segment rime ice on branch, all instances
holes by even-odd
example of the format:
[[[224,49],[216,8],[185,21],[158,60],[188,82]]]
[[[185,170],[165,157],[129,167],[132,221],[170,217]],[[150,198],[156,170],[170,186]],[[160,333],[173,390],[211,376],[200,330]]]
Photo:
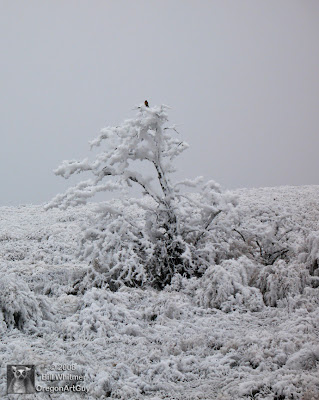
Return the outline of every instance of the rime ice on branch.
[[[91,148],[104,145],[103,151],[96,156],[95,160],[91,163],[86,157],[83,161],[70,160],[64,162],[53,172],[67,179],[73,174],[91,170],[93,177],[69,189],[65,194],[56,196],[46,208],[57,207],[64,208],[84,203],[98,192],[105,191],[122,190],[126,185],[130,186],[134,183],[142,187],[144,192],[158,202],[169,203],[173,195],[173,188],[168,178],[168,174],[174,171],[172,161],[187,148],[188,144],[170,134],[170,130],[175,130],[175,126],[169,127],[163,127],[168,120],[166,112],[168,107],[163,105],[158,107],[149,108],[143,105],[138,108],[137,118],[124,121],[120,126],[103,128],[98,137],[90,142]],[[150,164],[145,166],[145,171],[153,168],[161,190],[157,191],[151,184],[154,178],[151,174],[145,176],[130,168],[130,163],[137,160]]]

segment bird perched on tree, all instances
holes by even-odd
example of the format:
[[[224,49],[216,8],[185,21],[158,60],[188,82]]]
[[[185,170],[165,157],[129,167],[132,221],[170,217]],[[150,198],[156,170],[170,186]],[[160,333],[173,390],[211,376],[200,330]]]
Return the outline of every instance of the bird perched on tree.
[[[149,107],[148,101],[146,100],[145,99],[144,103],[146,107]]]

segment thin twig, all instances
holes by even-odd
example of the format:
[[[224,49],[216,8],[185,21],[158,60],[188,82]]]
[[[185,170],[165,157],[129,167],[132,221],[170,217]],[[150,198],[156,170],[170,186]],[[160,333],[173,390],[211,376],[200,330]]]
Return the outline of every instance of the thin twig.
[[[238,229],[233,229],[233,231],[237,232],[241,237],[246,244],[246,240],[242,233],[237,230]]]

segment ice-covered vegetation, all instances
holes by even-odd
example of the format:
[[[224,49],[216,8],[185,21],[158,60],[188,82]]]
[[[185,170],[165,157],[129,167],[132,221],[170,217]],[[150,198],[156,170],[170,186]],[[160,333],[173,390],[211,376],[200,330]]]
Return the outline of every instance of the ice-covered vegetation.
[[[167,125],[167,107],[151,108],[140,106],[137,117],[115,128],[105,128],[91,146],[106,145],[93,161],[66,161],[55,171],[66,178],[75,173],[85,171],[93,176],[58,196],[48,206],[0,207],[0,300],[1,364],[35,364],[38,385],[60,386],[69,382],[43,381],[40,375],[50,373],[49,366],[53,364],[75,365],[74,374],[86,376],[81,385],[88,390],[85,394],[72,394],[72,398],[99,399],[234,399],[303,400],[319,400],[319,188],[315,186],[297,188],[287,187],[224,192],[215,182],[197,179],[174,183],[172,178],[174,158],[187,147],[174,127]],[[123,190],[122,199],[103,203],[86,203],[95,193],[106,190]],[[71,393],[39,393],[31,398],[68,399]],[[142,198],[131,198],[126,191],[134,183],[143,189]],[[6,394],[6,375],[3,367],[0,377],[1,398],[15,398]]]
[[[45,208],[58,207],[62,209],[85,203],[98,192],[119,190],[125,194],[132,185],[142,188],[142,199],[127,198],[119,204],[100,204],[94,216],[84,228],[79,252],[82,259],[89,259],[92,266],[79,288],[83,291],[89,287],[107,287],[115,291],[124,285],[138,287],[151,286],[162,290],[176,274],[188,277],[200,277],[213,265],[220,265],[223,260],[236,259],[243,255],[265,265],[272,265],[278,260],[288,260],[294,250],[289,240],[293,230],[285,214],[271,215],[252,215],[248,224],[243,224],[243,210],[237,207],[237,199],[229,192],[223,192],[218,184],[211,180],[204,183],[201,177],[174,182],[172,176],[175,171],[174,160],[189,146],[180,137],[175,127],[168,124],[167,106],[155,107],[139,106],[136,118],[128,120],[116,127],[105,127],[99,136],[90,143],[92,147],[104,146],[92,162],[87,158],[81,161],[64,161],[54,172],[67,179],[75,173],[89,172],[92,177],[79,183],[53,199]],[[186,191],[190,186],[194,192]]]
[[[127,120],[119,126],[104,128],[99,136],[91,142],[91,147],[103,147],[92,162],[87,159],[80,161],[64,161],[54,173],[68,179],[74,173],[90,172],[92,178],[81,182],[55,198],[47,205],[47,209],[54,207],[65,208],[84,203],[98,192],[119,190],[125,194],[132,185],[136,185],[143,190],[142,199],[127,199],[119,206],[101,204],[96,213],[95,220],[92,219],[84,230],[80,251],[81,256],[92,260],[92,270],[84,286],[91,285],[100,287],[104,283],[115,290],[124,285],[141,287],[148,285],[161,289],[170,282],[176,273],[189,277],[201,275],[211,264],[229,256],[229,232],[234,224],[236,200],[230,193],[223,193],[218,185],[212,180],[203,184],[201,177],[174,182],[171,175],[175,172],[174,161],[188,146],[179,136],[175,126],[168,125],[167,106],[150,108],[145,106],[139,106],[136,118]],[[195,188],[197,196],[183,190],[183,186]]]
[[[92,271],[87,260],[80,261],[77,255],[78,241],[82,241],[83,228],[95,214],[95,203],[64,210],[54,209],[46,211],[40,206],[12,208],[0,207],[1,323],[0,327],[1,337],[0,351],[2,364],[36,364],[36,382],[43,384],[39,374],[49,372],[47,366],[53,363],[76,364],[76,374],[84,373],[88,395],[72,394],[72,398],[101,399],[105,398],[140,399],[318,399],[319,387],[318,353],[319,321],[318,271],[319,247],[319,187],[286,188],[236,191],[238,206],[243,212],[241,223],[248,226],[258,214],[271,216],[284,211],[290,224],[294,227],[289,244],[294,250],[290,260],[278,260],[272,266],[257,262],[248,254],[211,265],[202,276],[189,278],[177,274],[164,289],[124,287],[115,292],[105,288],[91,287],[82,291],[76,289]],[[4,366],[1,373],[1,398],[15,398],[13,394],[6,396],[6,375]],[[50,394],[51,399],[68,399],[71,394]],[[38,393],[28,397],[38,399],[48,398],[48,394]]]

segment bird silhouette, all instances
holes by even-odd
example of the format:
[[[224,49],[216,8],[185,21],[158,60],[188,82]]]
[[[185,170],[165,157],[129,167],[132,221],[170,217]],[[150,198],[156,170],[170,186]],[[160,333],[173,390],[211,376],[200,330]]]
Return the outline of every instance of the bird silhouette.
[[[149,107],[148,101],[146,100],[145,99],[144,103],[146,107]]]

